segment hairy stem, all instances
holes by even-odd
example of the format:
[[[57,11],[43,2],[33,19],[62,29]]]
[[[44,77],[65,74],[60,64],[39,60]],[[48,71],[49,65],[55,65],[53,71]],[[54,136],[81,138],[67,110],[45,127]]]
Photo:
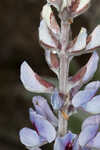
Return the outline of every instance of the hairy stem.
[[[60,40],[62,47],[62,51],[66,51],[67,45],[68,47],[69,39],[70,25],[70,24],[67,20],[66,22],[62,21],[61,22],[61,35]]]
[[[60,67],[59,80],[59,89],[60,93],[62,93],[64,95],[68,94],[66,93],[67,89],[66,91],[68,79],[69,65],[69,60],[67,59],[69,59],[66,55],[64,51],[63,50],[60,54]]]
[[[69,58],[66,54],[66,49],[68,45],[69,41],[69,36],[70,26],[69,22],[63,22],[62,20],[61,25],[61,43],[62,47],[61,51],[59,55],[60,61],[60,65],[59,80],[59,92],[64,95],[64,100],[66,104],[67,87],[68,81],[69,63]],[[61,111],[59,111],[58,118],[59,116],[58,132],[59,135],[65,135],[65,134],[67,131],[67,120],[65,120],[63,116]],[[66,113],[67,111],[65,107],[64,106],[64,110],[62,110]]]

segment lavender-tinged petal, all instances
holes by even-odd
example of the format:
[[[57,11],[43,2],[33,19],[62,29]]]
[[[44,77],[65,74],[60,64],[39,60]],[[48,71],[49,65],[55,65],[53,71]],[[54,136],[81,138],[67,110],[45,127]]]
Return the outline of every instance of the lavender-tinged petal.
[[[49,4],[45,4],[47,5],[44,5],[41,13],[42,18],[44,19],[47,25],[51,31],[55,34],[60,35],[60,29],[57,23],[54,15],[50,5]],[[58,35],[58,37],[59,37],[59,36]]]
[[[92,100],[87,103],[83,105],[82,106],[83,109],[88,112],[94,114],[99,114],[100,112],[100,95],[97,96],[96,95],[93,99],[92,97]]]
[[[65,146],[70,143],[72,143],[72,142],[76,136],[76,134],[73,134],[69,131],[65,136],[61,138],[61,140],[64,146]]]
[[[74,141],[72,150],[91,150],[91,149],[85,146],[86,147],[81,147],[79,144],[78,138],[77,137]]]
[[[94,49],[98,47],[100,47],[100,38],[98,38],[100,35],[100,25],[98,25],[94,30],[90,36],[89,35],[90,40],[88,44],[87,45],[86,50],[90,50]]]
[[[82,105],[86,103],[86,105],[88,101],[91,100],[91,99],[96,93],[98,89],[99,87],[100,89],[100,81],[94,81],[90,83],[85,87],[85,90],[81,91],[80,91],[74,96],[72,100],[72,104],[76,107],[82,106]]]
[[[29,111],[31,123],[32,121],[33,125],[34,123],[36,127],[40,136],[41,136],[45,139],[50,143],[55,139],[56,135],[56,131],[52,124],[48,121],[45,119],[46,118],[38,114],[34,111],[32,111],[34,110],[30,108]]]
[[[85,28],[81,28],[81,30],[78,36],[74,45],[71,50],[68,51],[71,51],[73,53],[84,49],[86,46],[86,44],[87,32]]]
[[[98,132],[95,138],[88,143],[88,146],[93,148],[97,148],[100,149],[100,132]]]
[[[65,149],[69,143],[73,143],[72,142],[76,136],[77,135],[70,133],[72,132],[68,132],[65,136],[61,137],[57,137],[55,141],[54,148],[54,150],[65,150]]]
[[[85,83],[90,79],[92,78],[97,69],[99,58],[99,57],[96,51],[94,52],[93,53],[88,62],[86,66],[87,67],[86,72],[82,80],[83,83]]]
[[[85,89],[93,89],[98,90],[99,87],[100,89],[100,81],[94,81],[92,82],[91,82],[85,86]]]
[[[59,91],[54,91],[54,92],[51,97],[51,103],[54,110],[59,110],[62,106],[64,103],[63,99],[61,97],[58,92]]]
[[[100,122],[100,115],[93,115],[95,116],[91,116],[86,119],[85,120],[82,125],[82,130],[86,127],[92,125],[98,125],[98,129],[99,128]]]
[[[95,89],[89,89],[81,91],[80,91],[76,94],[75,95],[72,100],[72,103],[74,107],[79,107],[86,103],[90,100],[91,100],[91,99],[95,94]]]
[[[53,89],[54,88],[52,84],[44,80],[33,71],[27,63],[27,62],[24,61],[21,66],[21,73],[20,78],[22,82],[26,89],[30,91],[31,92],[33,92],[42,93],[40,92],[45,93],[50,93]]]
[[[92,140],[95,136],[97,133],[98,129],[98,125],[92,125],[85,127],[81,132],[79,136],[79,140],[78,138],[79,142],[79,143],[82,147],[86,145],[87,143],[88,145],[88,141],[89,143],[91,139]]]
[[[53,113],[49,105],[48,104],[46,99],[40,96],[36,96],[32,98],[34,99],[32,101],[34,105],[35,109],[38,114],[42,115],[50,122],[55,126],[59,125],[58,124],[57,118],[56,117]]]
[[[73,88],[73,92],[75,93],[79,92],[78,91],[82,86],[84,84],[90,80],[93,76],[96,71],[98,65],[99,59],[99,57],[97,53],[95,51],[90,58],[87,64],[82,67],[79,71],[79,72],[75,74],[77,75],[74,75],[71,79],[72,83],[75,83],[73,84],[77,83],[76,87]],[[75,95],[74,93],[73,95]]]
[[[69,76],[69,81],[73,83],[71,84],[76,84],[76,86],[79,85],[82,80],[82,78],[83,78],[85,74],[87,69],[86,65],[82,67],[74,76],[70,77]]]
[[[19,134],[20,138],[20,140],[22,143],[23,144],[28,147],[37,147],[41,144],[40,139],[40,138],[36,132],[36,131],[33,130],[25,127],[26,128],[21,129]]]
[[[80,147],[79,142],[77,137],[76,137],[73,143],[73,147],[72,150],[80,150]]]
[[[36,112],[41,115],[45,117],[46,119],[46,115],[42,105],[43,105],[44,101],[45,100],[42,101],[43,98],[40,96],[36,96],[34,97],[33,97],[32,101]]]
[[[40,42],[46,47],[55,49],[53,48],[55,48],[56,50],[57,46],[54,39],[51,35],[51,33],[50,33],[46,23],[43,19],[40,23],[39,30],[39,38]]]
[[[61,141],[61,138],[59,137],[57,137],[54,144],[54,150],[65,150],[65,147]]]
[[[97,53],[95,51],[90,58],[87,64],[82,67],[78,72],[79,73],[77,73],[69,80],[73,83],[77,85],[72,89],[73,94],[72,92],[72,95],[76,95],[74,94],[78,92],[78,91],[82,86],[84,84],[90,80],[93,76],[96,71],[98,65],[99,59],[99,57]]]

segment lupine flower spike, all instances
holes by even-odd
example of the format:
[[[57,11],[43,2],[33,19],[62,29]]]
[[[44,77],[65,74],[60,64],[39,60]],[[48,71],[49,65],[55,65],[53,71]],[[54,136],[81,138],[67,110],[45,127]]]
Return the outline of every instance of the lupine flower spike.
[[[29,118],[32,124],[32,129],[25,127],[20,130],[19,137],[22,144],[24,144],[27,149],[32,150],[41,150],[41,146],[45,144],[54,142],[53,150],[92,150],[92,148],[100,149],[100,95],[95,95],[100,88],[100,81],[92,81],[86,84],[91,80],[95,73],[97,69],[99,60],[99,56],[96,50],[100,47],[100,24],[95,28],[91,34],[87,35],[87,31],[83,26],[80,30],[78,35],[73,39],[71,37],[71,25],[76,17],[84,13],[90,6],[91,0],[47,0],[47,3],[43,7],[41,13],[41,19],[39,29],[39,40],[40,44],[44,50],[45,58],[48,65],[51,70],[56,74],[58,82],[58,87],[42,78],[36,73],[32,70],[26,61],[22,63],[20,71],[20,78],[24,86],[28,91],[38,93],[46,93],[52,96],[48,103],[44,97],[38,96],[33,97],[32,101],[34,108],[29,108]],[[84,116],[84,111],[91,116],[83,121],[80,134],[75,134],[68,130],[68,120],[72,114],[76,113],[76,111],[78,115],[80,109],[82,111]],[[87,63],[73,76],[69,76],[69,66],[71,61],[75,56],[79,56],[88,53],[92,53]],[[60,23],[56,20],[55,14],[52,9],[53,7],[57,10]],[[85,87],[81,90],[79,89],[85,84]]]

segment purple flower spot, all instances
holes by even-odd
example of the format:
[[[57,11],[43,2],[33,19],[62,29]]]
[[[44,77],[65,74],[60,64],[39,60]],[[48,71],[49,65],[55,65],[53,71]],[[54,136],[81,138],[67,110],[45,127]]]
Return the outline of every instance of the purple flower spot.
[[[65,150],[72,150],[72,143],[68,143],[65,148]]]
[[[32,123],[32,124],[34,128],[37,133],[38,134],[39,134],[38,130],[35,124],[36,123]]]

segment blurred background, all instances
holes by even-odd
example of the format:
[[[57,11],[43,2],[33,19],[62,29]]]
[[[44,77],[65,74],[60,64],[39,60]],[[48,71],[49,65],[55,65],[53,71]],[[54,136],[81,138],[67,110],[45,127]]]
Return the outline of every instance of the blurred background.
[[[26,126],[30,127],[30,124],[28,114],[28,108],[32,106],[31,101],[33,94],[26,91],[23,86],[19,78],[20,66],[23,61],[26,60],[34,70],[36,72],[43,76],[48,76],[55,77],[55,75],[49,70],[48,66],[45,61],[44,56],[44,51],[40,46],[38,40],[38,28],[40,20],[40,12],[44,3],[47,1],[45,0],[0,0],[0,150],[25,150],[24,146],[20,143],[18,135],[20,129]],[[72,26],[73,36],[77,34],[82,26],[87,28],[89,33],[95,28],[97,24],[100,24],[100,0],[92,0],[92,4],[89,10],[83,15],[77,18]],[[84,64],[85,64],[89,57],[89,54],[84,56],[75,58],[72,63],[70,69],[70,74],[74,73]],[[96,79],[100,79],[100,68],[99,66],[94,78]],[[77,121],[76,125],[78,129],[77,133],[80,129],[79,120],[79,124]],[[97,51],[100,53],[100,50]],[[72,123],[73,129],[74,127]],[[74,120],[75,122],[75,117]]]

